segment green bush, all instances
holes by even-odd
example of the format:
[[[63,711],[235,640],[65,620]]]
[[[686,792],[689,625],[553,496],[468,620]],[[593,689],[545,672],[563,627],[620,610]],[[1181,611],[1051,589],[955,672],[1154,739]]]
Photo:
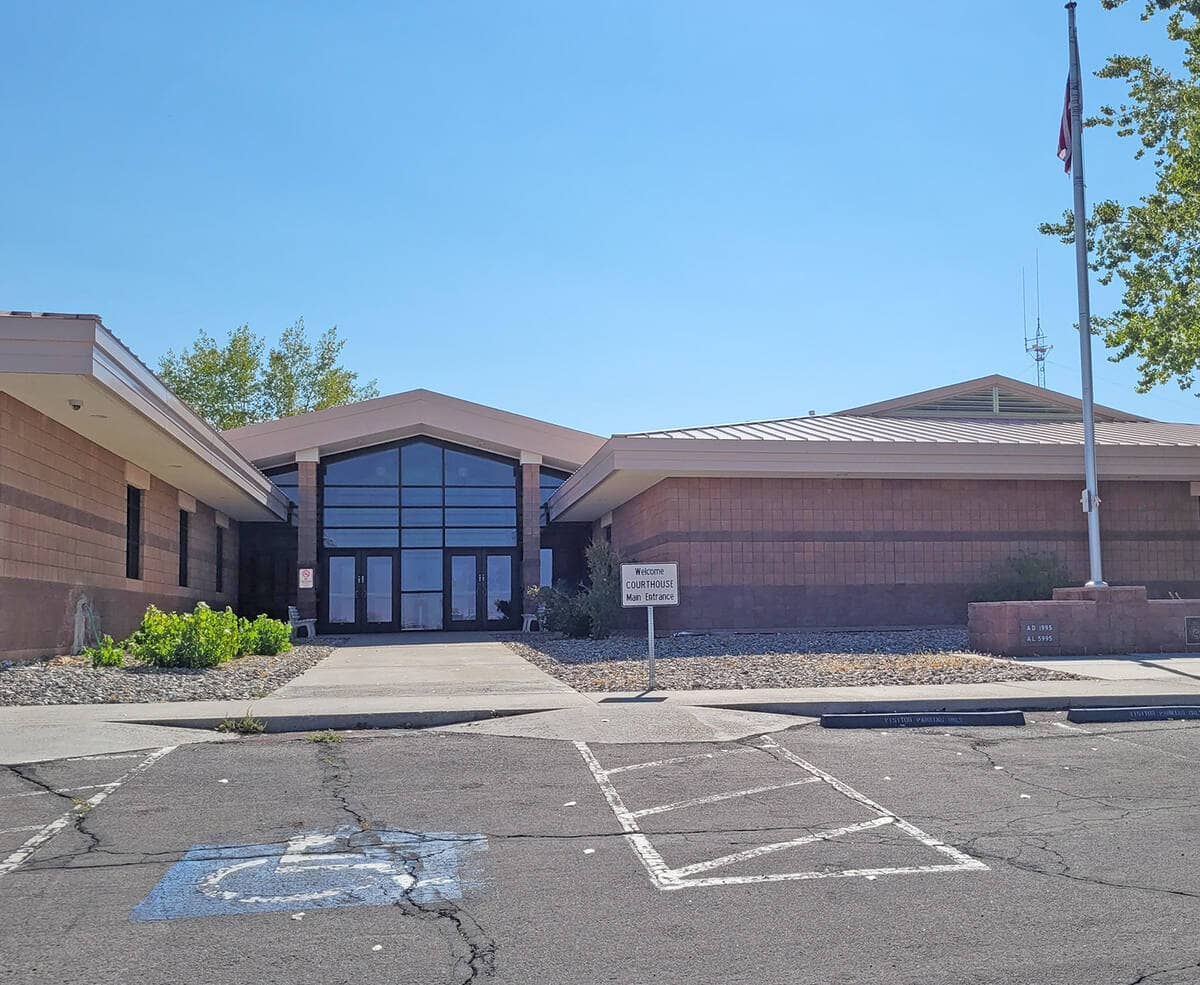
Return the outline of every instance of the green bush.
[[[585,555],[590,583],[584,591],[584,605],[590,621],[590,635],[596,639],[608,638],[619,625],[622,617],[620,570],[620,559],[609,543],[599,540],[590,544],[586,550]]]
[[[620,559],[607,542],[592,542],[585,551],[588,573],[588,584],[573,593],[565,582],[558,583],[553,589],[539,589],[538,602],[545,607],[545,629],[574,637],[608,638],[619,626],[622,618],[619,571]]]
[[[288,623],[260,614],[243,632],[243,642],[244,652],[262,655],[276,655],[291,649],[291,629]]]
[[[590,635],[591,625],[590,618],[586,608],[584,594],[581,590],[573,592],[565,581],[561,581],[552,588],[544,588],[538,596],[545,609],[545,622],[544,629],[554,632],[559,632],[570,637],[582,638]]]
[[[105,634],[95,647],[85,648],[81,651],[81,655],[90,659],[93,668],[102,667],[121,667],[124,663],[124,644],[116,644],[110,635]]]
[[[1069,575],[1065,565],[1056,553],[1042,554],[1022,551],[1002,562],[993,564],[988,570],[974,599],[979,601],[1046,600],[1051,598],[1053,589],[1068,583]]]
[[[192,613],[166,613],[152,605],[147,608],[140,627],[122,646],[135,656],[155,666],[200,668],[213,667],[246,654],[275,655],[290,649],[290,628],[287,623],[261,615],[252,621],[235,615],[229,607],[217,612],[200,601]]]
[[[218,613],[203,602],[198,602],[193,613],[182,616],[183,624],[174,665],[192,668],[214,667],[240,654],[240,641],[237,618],[230,607]]]
[[[185,616],[178,613],[166,613],[151,604],[145,612],[141,625],[126,641],[126,648],[139,659],[156,666],[175,666],[184,624]]]

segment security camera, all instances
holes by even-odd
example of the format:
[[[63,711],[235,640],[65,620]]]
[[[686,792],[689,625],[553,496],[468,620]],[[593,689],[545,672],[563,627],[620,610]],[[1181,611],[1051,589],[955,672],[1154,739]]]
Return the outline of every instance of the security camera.
[[[77,399],[71,399],[67,401],[69,405],[73,411],[77,411],[81,410],[83,405],[81,401]]]

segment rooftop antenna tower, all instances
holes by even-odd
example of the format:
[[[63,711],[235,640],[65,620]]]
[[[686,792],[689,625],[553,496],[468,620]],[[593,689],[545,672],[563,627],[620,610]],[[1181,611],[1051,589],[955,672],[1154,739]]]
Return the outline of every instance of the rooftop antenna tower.
[[[1022,295],[1023,325],[1025,352],[1031,356],[1035,364],[1037,387],[1046,388],[1046,375],[1045,364],[1048,353],[1054,348],[1048,344],[1041,324],[1040,313],[1040,261],[1035,251],[1035,333],[1031,338],[1028,329],[1024,268],[1022,268]]]

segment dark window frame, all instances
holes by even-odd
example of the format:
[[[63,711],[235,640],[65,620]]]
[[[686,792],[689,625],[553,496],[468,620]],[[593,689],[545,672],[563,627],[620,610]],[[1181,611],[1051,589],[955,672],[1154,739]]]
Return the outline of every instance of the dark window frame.
[[[141,580],[141,555],[142,497],[143,489],[127,484],[126,517],[126,579]]]
[[[519,460],[424,435],[414,436],[340,453],[320,459],[318,470],[318,542],[327,550],[375,547],[384,549],[395,545],[374,544],[326,544],[326,530],[335,541],[339,532],[364,531],[359,540],[374,539],[379,535],[368,531],[396,530],[402,547],[404,530],[449,530],[457,528],[464,532],[458,536],[467,537],[466,530],[486,530],[487,534],[476,547],[516,546],[519,541],[521,521],[520,505],[521,487]],[[425,526],[403,523],[404,513],[409,510],[442,511],[442,506],[419,507],[403,505],[405,490],[503,490],[512,488],[513,492],[514,525],[493,528],[483,522],[469,522],[470,514],[459,514],[464,522],[448,524],[443,513],[441,524]],[[394,527],[369,527],[368,523],[356,524],[347,522],[326,526],[325,521],[326,489],[398,490],[401,504]],[[394,450],[398,451],[398,485],[360,483],[327,483],[327,466],[349,459]],[[500,464],[513,470],[512,485],[451,485],[446,480],[445,451],[457,452]],[[429,445],[441,450],[440,483],[404,483],[403,448],[417,444]],[[352,519],[354,510],[380,509],[376,505],[338,505],[339,519]],[[495,531],[509,530],[513,534],[502,544],[494,543]],[[456,510],[496,510],[495,506],[454,506]],[[444,536],[444,546],[460,546],[450,544],[450,536]],[[409,513],[410,517],[417,518],[421,513]]]
[[[178,581],[179,587],[188,587],[189,573],[188,565],[189,543],[189,512],[183,509],[179,509],[179,535],[178,540],[179,552],[179,560]]]

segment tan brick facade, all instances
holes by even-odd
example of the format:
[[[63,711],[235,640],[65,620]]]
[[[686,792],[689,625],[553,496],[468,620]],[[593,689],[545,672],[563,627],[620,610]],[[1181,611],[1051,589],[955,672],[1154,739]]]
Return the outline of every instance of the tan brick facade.
[[[174,609],[189,609],[202,599],[215,606],[236,605],[238,568],[237,524],[232,521],[223,536],[223,592],[216,592],[216,513],[201,502],[189,522],[189,587],[178,587],[179,491],[154,477],[143,495],[141,579],[125,578],[126,462],[10,396],[0,392],[0,658],[26,658],[67,651],[72,644],[75,604],[81,593],[93,600],[103,631],[120,639],[135,627],[148,603]]]
[[[1080,484],[1060,481],[675,478],[662,481],[613,512],[613,544],[628,560],[678,560],[683,604],[655,615],[663,629],[931,624],[965,622],[967,606],[990,564],[1026,551],[1058,553],[1078,584],[1087,576],[1086,524],[1078,502]],[[1153,597],[1173,591],[1200,596],[1200,512],[1186,482],[1101,482],[1105,574],[1113,584],[1145,584]]]

